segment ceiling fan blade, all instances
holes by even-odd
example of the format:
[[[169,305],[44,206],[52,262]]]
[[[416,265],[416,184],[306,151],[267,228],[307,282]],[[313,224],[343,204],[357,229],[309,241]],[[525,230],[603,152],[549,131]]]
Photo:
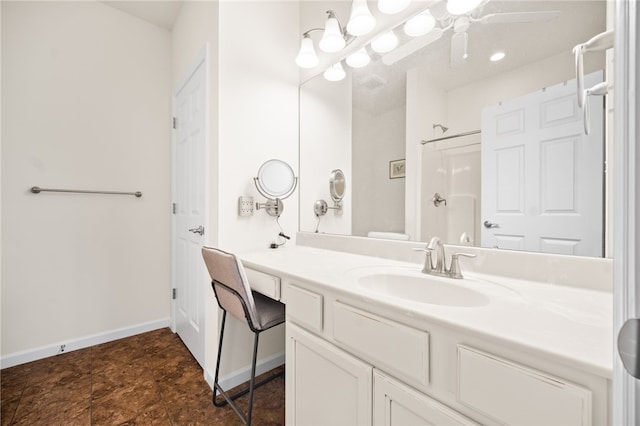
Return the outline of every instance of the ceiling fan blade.
[[[484,24],[505,23],[521,23],[542,22],[551,20],[559,16],[561,12],[559,11],[537,11],[533,12],[524,12],[502,13],[488,14],[476,20]]]
[[[390,52],[382,56],[382,62],[388,66],[393,64],[399,61],[426,46],[440,39],[444,33],[443,29],[437,27],[428,33],[422,36],[413,39]]]
[[[454,33],[451,39],[450,64],[452,68],[458,68],[464,64],[468,56],[467,50],[468,40],[468,33],[464,32]]]

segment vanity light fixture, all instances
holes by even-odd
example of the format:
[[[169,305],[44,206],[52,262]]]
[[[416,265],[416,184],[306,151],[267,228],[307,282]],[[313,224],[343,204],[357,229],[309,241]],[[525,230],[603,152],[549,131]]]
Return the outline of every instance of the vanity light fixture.
[[[371,48],[377,53],[385,53],[389,52],[395,48],[398,44],[398,38],[392,30],[383,34],[371,42]]]
[[[495,62],[502,60],[505,56],[505,53],[501,51],[499,51],[494,53],[489,57],[490,61]]]
[[[353,53],[346,58],[346,63],[352,68],[360,68],[364,67],[370,63],[371,59],[367,52],[366,47],[362,47],[362,48]]]
[[[389,14],[389,15],[398,13],[405,9],[410,3],[410,0],[378,0],[378,7],[379,11],[385,14]]]
[[[337,62],[331,66],[325,71],[323,75],[326,80],[334,82],[340,81],[345,78],[346,74],[340,62]]]
[[[464,15],[470,12],[480,5],[484,0],[447,0],[447,12],[452,15],[456,16],[460,15]]]
[[[370,33],[374,28],[376,24],[376,19],[371,13],[367,5],[367,0],[353,0],[352,5],[350,18],[346,28],[348,33],[354,36],[361,36]]]
[[[342,26],[336,16],[334,11],[328,9],[323,35],[319,43],[319,46],[322,51],[329,53],[333,53],[341,51],[345,47],[346,43]]]
[[[316,53],[313,42],[309,35],[309,32],[305,32],[303,36],[300,49],[295,61],[298,66],[302,68],[313,68],[318,65],[319,59]]]
[[[413,37],[418,37],[426,34],[433,30],[436,24],[436,20],[428,9],[423,12],[411,18],[405,23],[404,27],[404,31],[408,36]]]

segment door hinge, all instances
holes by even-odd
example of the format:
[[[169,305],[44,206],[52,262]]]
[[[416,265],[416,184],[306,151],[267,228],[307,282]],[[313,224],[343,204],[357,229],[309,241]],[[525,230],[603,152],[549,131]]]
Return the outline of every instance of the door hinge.
[[[178,289],[174,288],[172,290],[172,298],[174,301],[177,297],[177,290]]]
[[[172,117],[172,128],[175,129],[177,128],[177,121],[176,117]]]
[[[177,205],[176,203],[172,203],[172,213],[175,214],[177,213]]]

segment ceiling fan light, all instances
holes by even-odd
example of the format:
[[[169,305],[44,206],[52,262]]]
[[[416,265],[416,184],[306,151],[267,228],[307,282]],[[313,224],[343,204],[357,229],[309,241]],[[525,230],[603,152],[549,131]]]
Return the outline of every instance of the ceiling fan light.
[[[377,53],[385,53],[389,52],[395,48],[398,44],[398,39],[393,30],[383,34],[377,38],[373,40],[371,44],[371,48]]]
[[[339,22],[332,11],[328,11],[328,17],[325,24],[323,35],[319,43],[319,46],[322,51],[329,53],[333,53],[338,52],[345,47],[346,43],[341,30]]]
[[[350,35],[359,36],[366,35],[374,29],[376,23],[376,19],[371,13],[367,5],[367,0],[353,0],[350,18],[346,28]]]
[[[343,80],[345,78],[346,74],[340,62],[338,62],[327,69],[323,74],[324,78],[329,81],[335,82]]]
[[[483,0],[447,0],[447,11],[452,15],[462,15],[466,14],[470,12],[480,5]]]
[[[305,35],[302,40],[299,52],[296,57],[295,61],[298,66],[302,68],[312,68],[318,65],[319,60],[314,48],[313,41],[308,35]]]
[[[418,37],[426,34],[430,32],[435,26],[436,22],[430,11],[426,10],[418,15],[414,16],[405,23],[404,28],[404,32],[409,36],[414,37]]]
[[[409,5],[411,0],[378,0],[378,7],[379,11],[385,14],[395,14],[400,12],[406,8]]]
[[[363,47],[346,58],[346,63],[352,68],[361,68],[366,66],[370,63],[371,59],[367,52],[365,47]]]
[[[502,60],[505,56],[505,53],[501,51],[499,51],[494,53],[489,57],[490,61],[495,62]]]

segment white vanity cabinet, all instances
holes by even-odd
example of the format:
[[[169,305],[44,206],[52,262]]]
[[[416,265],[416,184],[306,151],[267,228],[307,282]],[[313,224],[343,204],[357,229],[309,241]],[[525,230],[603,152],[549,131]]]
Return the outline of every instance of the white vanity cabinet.
[[[373,302],[365,295],[292,277],[284,273],[277,280],[282,301],[286,304],[286,423],[291,426],[328,425],[528,425],[597,426],[610,424],[610,380],[604,376],[563,361],[544,356],[506,340],[492,339],[473,327],[453,326],[426,315],[422,317],[379,301]]]
[[[245,268],[245,273],[251,289],[267,296],[275,300],[280,300],[281,296],[281,281],[279,277],[250,268]]]
[[[287,337],[286,360],[286,425],[316,425],[320,426],[343,425],[363,426],[371,424],[372,367],[340,349],[292,324],[287,323],[286,328]]]
[[[408,426],[431,425],[437,426],[444,425],[479,425],[450,408],[390,377],[376,370],[374,374],[373,409],[373,426]]]

